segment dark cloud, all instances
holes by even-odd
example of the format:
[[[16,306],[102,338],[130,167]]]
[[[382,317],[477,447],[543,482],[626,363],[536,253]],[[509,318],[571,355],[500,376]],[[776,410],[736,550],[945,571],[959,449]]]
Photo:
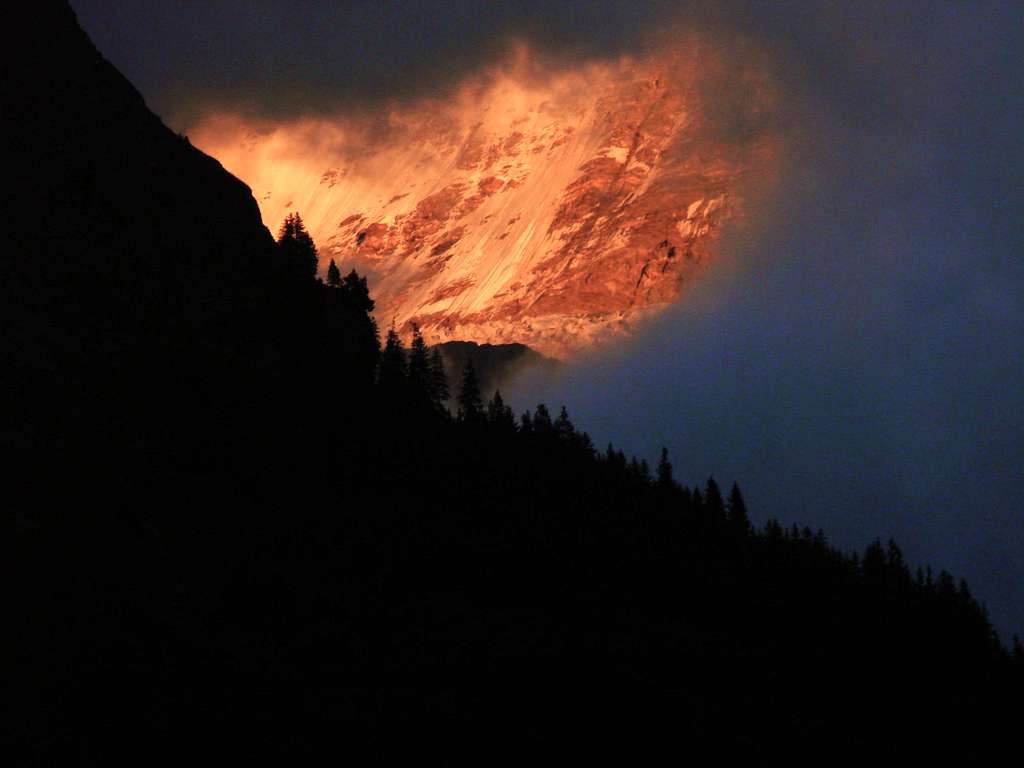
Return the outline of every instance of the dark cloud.
[[[505,52],[512,38],[527,39],[540,50],[556,51],[562,56],[604,55],[638,46],[650,23],[650,13],[662,13],[669,3],[649,3],[643,14],[623,3],[479,2],[471,0],[436,2],[287,2],[263,0],[225,0],[215,3],[135,2],[131,0],[74,0],[73,7],[99,49],[141,89],[156,110],[174,123],[186,124],[209,105],[235,105],[264,115],[285,116],[311,112],[331,112],[387,98],[415,97],[442,87]]]
[[[1024,354],[1024,285],[1021,126],[1021,15],[1016,3],[773,2],[413,3],[144,3],[110,0],[74,0],[73,4],[98,47],[140,88],[153,107],[180,128],[210,104],[240,106],[273,116],[333,110],[436,90],[495,56],[517,35],[551,56],[605,56],[677,43],[695,31],[724,42],[739,60],[767,54],[782,89],[785,155],[781,183],[771,196],[755,201],[749,228],[724,242],[722,263],[691,297],[643,332],[632,345],[574,367],[558,382],[526,382],[515,396],[520,408],[542,397],[555,405],[566,402],[584,429],[649,458],[665,442],[686,481],[740,479],[761,519],[770,516],[826,529],[843,546],[862,546],[873,536],[897,536],[911,558],[966,575],[1002,629],[1024,630]],[[728,98],[740,67],[704,81],[720,97],[707,100],[719,129],[741,135],[752,116],[750,105]]]

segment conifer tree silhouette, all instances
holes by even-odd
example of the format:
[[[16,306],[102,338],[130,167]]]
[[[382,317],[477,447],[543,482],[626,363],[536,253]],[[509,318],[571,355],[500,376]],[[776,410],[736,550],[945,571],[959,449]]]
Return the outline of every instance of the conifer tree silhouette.
[[[341,274],[333,258],[330,261],[327,272],[327,277],[326,281],[329,286],[337,288],[341,286]]]
[[[865,582],[871,585],[879,586],[885,583],[886,579],[887,561],[885,552],[879,540],[875,540],[865,550],[861,564],[861,569]],[[951,581],[949,588],[953,589]]]
[[[629,466],[630,472],[633,478],[638,480],[642,479],[641,465],[637,457],[633,456],[630,460]]]
[[[431,362],[428,356],[428,349],[418,326],[413,324],[413,339],[411,345],[408,366],[408,377],[410,385],[415,397],[423,401],[432,401],[432,390],[433,386]]]
[[[499,390],[496,389],[494,395],[489,403],[487,407],[487,418],[489,422],[505,429],[514,429],[515,424],[512,409],[505,404]]]
[[[533,418],[533,427],[536,432],[543,433],[548,433],[552,431],[553,425],[550,413],[546,406],[542,403],[537,405]]]
[[[370,299],[366,278],[360,277],[354,270],[344,278],[338,278],[332,287],[336,270],[328,269],[328,286],[323,293],[325,318],[331,335],[329,358],[337,368],[336,373],[344,378],[346,384],[357,384],[361,388],[369,386],[376,376],[380,357],[380,341],[377,324],[371,313],[375,303]]]
[[[743,533],[748,533],[751,528],[744,498],[737,484],[734,482],[731,489],[727,509],[729,522],[735,529]]]
[[[673,477],[673,467],[669,460],[669,454],[667,448],[663,446],[661,452],[659,461],[656,471],[656,481],[658,486],[664,488],[668,488],[672,486],[674,482]]]
[[[315,278],[318,264],[317,253],[313,239],[306,229],[299,213],[295,212],[287,215],[279,232],[278,241],[278,247],[286,263],[299,277]]]
[[[438,409],[445,408],[444,404],[450,397],[449,387],[442,356],[439,348],[435,346],[432,351],[430,361],[431,400]]]
[[[563,404],[560,410],[558,418],[554,421],[554,428],[559,438],[567,442],[571,440],[575,435],[575,429],[569,417],[567,409]]]
[[[725,515],[725,505],[720,488],[713,476],[708,478],[705,486],[704,501],[704,505],[707,512],[713,519],[724,519]]]
[[[703,511],[704,505],[704,500],[699,487],[694,486],[691,492],[691,509],[694,514],[699,514]],[[780,535],[781,533],[781,527],[780,529]]]
[[[520,418],[520,430],[525,434],[531,433],[533,430],[533,419],[530,410],[525,410]]]
[[[360,311],[367,313],[372,312],[375,307],[375,303],[370,296],[366,278],[361,276],[353,269],[349,274],[345,276],[341,284],[349,301],[353,307]]]
[[[463,373],[461,389],[458,398],[458,415],[460,420],[464,422],[479,421],[483,415],[483,407],[478,378],[471,359],[467,359]]]
[[[384,349],[381,355],[379,377],[379,384],[382,390],[388,395],[393,395],[403,390],[407,380],[407,366],[405,352],[395,329],[392,325],[388,332]]]

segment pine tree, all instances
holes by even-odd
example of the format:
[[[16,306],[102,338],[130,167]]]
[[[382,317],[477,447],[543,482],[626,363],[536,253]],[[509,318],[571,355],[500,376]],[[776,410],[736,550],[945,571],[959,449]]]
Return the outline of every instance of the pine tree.
[[[749,532],[751,527],[744,499],[738,485],[734,482],[731,489],[728,504],[728,518],[731,525],[738,530],[744,533]]]
[[[479,421],[483,415],[483,407],[478,378],[471,359],[467,359],[463,374],[461,390],[458,397],[459,419],[465,422]]]
[[[375,305],[369,294],[366,277],[360,277],[353,269],[348,275],[340,280],[338,290],[330,294],[338,301],[343,308],[344,315],[341,333],[346,340],[346,346],[352,351],[353,360],[357,361],[359,370],[371,372],[379,367],[381,348],[378,326],[372,314]]]
[[[973,601],[967,582],[962,576],[958,581],[957,592],[957,598],[962,609],[968,609],[973,605]]]
[[[691,501],[690,506],[694,514],[700,514],[704,507],[704,501],[700,489],[695,485],[692,490],[691,495]],[[780,533],[781,531],[781,525],[780,527]]]
[[[566,442],[571,441],[575,434],[575,429],[569,418],[568,412],[564,404],[560,410],[559,416],[554,423],[554,428],[559,438]]]
[[[391,327],[388,332],[384,349],[380,360],[379,383],[382,389],[392,394],[402,389],[407,381],[407,369],[405,353],[395,328]]]
[[[287,215],[279,232],[278,241],[278,248],[288,266],[296,275],[307,278],[315,278],[318,264],[317,251],[312,238],[305,228],[300,215],[296,212]]]
[[[956,586],[952,574],[942,568],[939,573],[937,580],[935,589],[938,599],[948,607],[955,605],[957,597]],[[879,544],[879,550],[881,549]]]
[[[906,567],[902,551],[895,541],[896,540],[890,538],[888,541],[887,552],[887,563],[889,568],[896,570],[905,569]]]
[[[533,419],[533,427],[536,432],[543,433],[549,433],[553,430],[553,425],[550,413],[545,404],[538,404],[535,411]]]
[[[487,408],[487,418],[489,422],[504,429],[512,429],[515,425],[514,418],[511,408],[505,405],[500,393],[500,390],[496,390]]]
[[[431,399],[438,408],[444,408],[444,403],[449,399],[450,395],[447,376],[445,370],[443,360],[439,348],[435,346],[432,351],[430,362],[431,390]]]
[[[427,347],[418,326],[413,324],[413,335],[408,366],[408,376],[411,387],[416,396],[425,400],[432,400],[432,392],[433,386],[431,364],[428,354]]]
[[[725,504],[719,486],[712,476],[708,478],[705,486],[704,501],[705,510],[711,515],[713,519],[721,519],[725,517]]]
[[[375,307],[375,303],[370,296],[367,284],[367,278],[359,276],[354,269],[342,280],[341,286],[344,290],[348,300],[353,307],[358,310],[367,313],[372,312]]]
[[[901,589],[905,589],[909,587],[911,580],[909,568],[906,563],[902,551],[893,539],[889,539],[887,550],[887,565],[890,584],[897,586]]]
[[[492,423],[498,423],[501,419],[506,407],[500,393],[500,389],[496,389],[494,394],[487,407],[487,419]]]
[[[520,418],[521,431],[524,433],[531,433],[533,430],[533,422],[531,412],[527,410],[523,412]]]
[[[333,258],[330,261],[327,272],[327,279],[326,281],[329,286],[337,288],[341,286],[341,274]]]
[[[862,571],[865,581],[869,584],[878,586],[885,583],[885,578],[887,567],[887,561],[885,552],[880,541],[876,540],[866,548],[862,561]]]
[[[656,472],[656,479],[657,485],[663,488],[669,488],[674,484],[673,475],[673,467],[669,460],[669,454],[667,448],[663,446]]]

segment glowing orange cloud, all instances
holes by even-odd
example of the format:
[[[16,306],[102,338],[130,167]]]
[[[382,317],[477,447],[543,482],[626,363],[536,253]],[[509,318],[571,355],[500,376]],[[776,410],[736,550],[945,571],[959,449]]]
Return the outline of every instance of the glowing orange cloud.
[[[743,180],[765,168],[773,91],[762,69],[729,66],[724,53],[692,39],[646,58],[559,63],[516,44],[505,59],[452,87],[446,97],[384,105],[373,111],[268,122],[232,114],[210,114],[190,131],[191,139],[253,188],[265,221],[274,232],[288,212],[299,210],[320,248],[323,268],[328,260],[369,273],[381,323],[407,330],[417,322],[431,341],[453,338],[489,342],[518,341],[559,357],[626,330],[644,316],[674,301],[707,264],[717,232],[738,209],[738,190]]]

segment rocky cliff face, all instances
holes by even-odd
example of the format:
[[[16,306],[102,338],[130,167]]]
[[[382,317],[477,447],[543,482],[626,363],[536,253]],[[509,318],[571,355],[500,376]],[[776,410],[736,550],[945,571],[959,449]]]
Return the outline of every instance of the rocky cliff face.
[[[557,67],[535,61],[525,49],[510,61],[464,84],[446,98],[390,107],[372,115],[257,126],[232,117],[212,117],[191,132],[192,139],[253,186],[267,224],[275,228],[288,211],[299,209],[319,245],[323,267],[329,259],[370,272],[380,323],[408,331],[417,322],[430,342],[458,339],[494,343],[521,342],[560,358],[628,329],[643,316],[675,301],[708,263],[721,227],[738,212],[737,187],[758,164],[759,138],[749,133],[741,140],[717,141],[707,118],[707,89],[702,87],[700,56],[694,53]],[[763,98],[761,87],[750,84],[752,104]]]

